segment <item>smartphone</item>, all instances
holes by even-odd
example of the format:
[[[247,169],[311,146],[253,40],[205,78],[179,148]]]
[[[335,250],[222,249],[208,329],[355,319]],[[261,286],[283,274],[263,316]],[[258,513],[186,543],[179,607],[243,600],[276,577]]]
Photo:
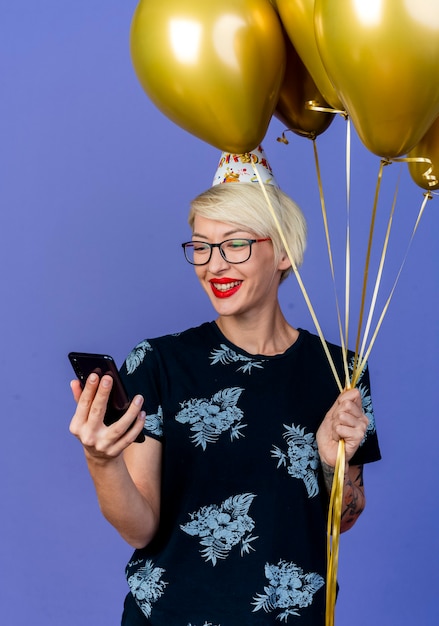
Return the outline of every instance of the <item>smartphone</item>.
[[[125,388],[114,359],[110,355],[81,352],[69,352],[68,357],[82,388],[84,388],[87,379],[90,374],[95,372],[101,379],[103,375],[110,375],[113,380],[113,384],[104,418],[104,423],[108,426],[116,422],[126,411],[130,403],[130,399]],[[140,443],[145,440],[144,434],[141,432],[135,441]]]

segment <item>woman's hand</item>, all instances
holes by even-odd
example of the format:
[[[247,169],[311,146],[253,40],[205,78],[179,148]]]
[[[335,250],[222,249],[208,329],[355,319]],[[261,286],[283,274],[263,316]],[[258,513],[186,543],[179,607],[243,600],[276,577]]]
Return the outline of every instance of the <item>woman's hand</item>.
[[[113,381],[112,376],[104,375],[100,381],[96,374],[90,374],[83,391],[78,380],[72,381],[71,386],[74,398],[77,403],[76,411],[71,421],[70,430],[83,444],[89,470],[95,486],[101,511],[106,518],[129,544],[136,548],[144,547],[151,540],[158,528],[160,507],[161,444],[148,436],[144,442],[135,446],[130,446],[140,433],[144,425],[145,414],[142,410],[143,396],[136,396],[124,415],[112,425],[106,426],[103,421]]]
[[[368,419],[364,414],[362,408],[361,393],[356,389],[350,389],[340,394],[334,404],[326,415],[317,432],[316,438],[320,457],[322,462],[331,467],[335,467],[336,463],[339,439],[343,439],[345,443],[345,453],[346,461],[349,462],[358,448],[365,435],[368,424]]]
[[[76,410],[70,424],[70,432],[80,440],[89,459],[102,460],[112,459],[119,456],[136,438],[142,430],[146,414],[141,410],[144,398],[140,395],[135,396],[125,414],[116,422],[110,426],[106,426],[103,421],[113,382],[112,376],[104,375],[100,381],[97,374],[91,374],[87,380],[83,392],[78,379],[71,382],[72,393],[77,404]]]

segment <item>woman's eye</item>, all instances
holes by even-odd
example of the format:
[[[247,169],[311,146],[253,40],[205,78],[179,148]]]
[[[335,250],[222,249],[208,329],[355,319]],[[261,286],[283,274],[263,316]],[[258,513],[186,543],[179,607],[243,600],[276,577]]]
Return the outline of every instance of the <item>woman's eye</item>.
[[[235,239],[237,240],[232,240],[227,243],[227,247],[232,250],[242,249],[243,248],[248,246],[248,242],[249,241],[245,240]]]

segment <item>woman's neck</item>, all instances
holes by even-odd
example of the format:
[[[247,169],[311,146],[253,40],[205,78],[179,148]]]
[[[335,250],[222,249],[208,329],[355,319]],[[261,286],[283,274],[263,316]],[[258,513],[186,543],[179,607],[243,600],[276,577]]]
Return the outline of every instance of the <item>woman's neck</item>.
[[[216,321],[219,328],[226,338],[234,344],[250,354],[258,354],[268,356],[272,356],[284,353],[297,339],[299,335],[298,331],[287,322],[279,307],[275,314],[266,319],[256,319],[250,320],[235,316],[220,316]]]

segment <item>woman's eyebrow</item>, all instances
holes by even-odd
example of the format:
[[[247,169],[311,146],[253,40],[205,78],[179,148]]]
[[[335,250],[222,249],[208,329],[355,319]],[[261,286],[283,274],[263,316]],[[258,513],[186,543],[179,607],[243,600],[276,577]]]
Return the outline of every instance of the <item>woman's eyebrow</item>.
[[[225,232],[223,236],[227,238],[228,237],[234,234],[242,232],[246,233],[250,231],[248,231],[244,229],[234,229],[230,231]],[[208,238],[206,236],[201,233],[195,232],[193,232],[192,235],[194,237],[199,237],[204,239]]]

